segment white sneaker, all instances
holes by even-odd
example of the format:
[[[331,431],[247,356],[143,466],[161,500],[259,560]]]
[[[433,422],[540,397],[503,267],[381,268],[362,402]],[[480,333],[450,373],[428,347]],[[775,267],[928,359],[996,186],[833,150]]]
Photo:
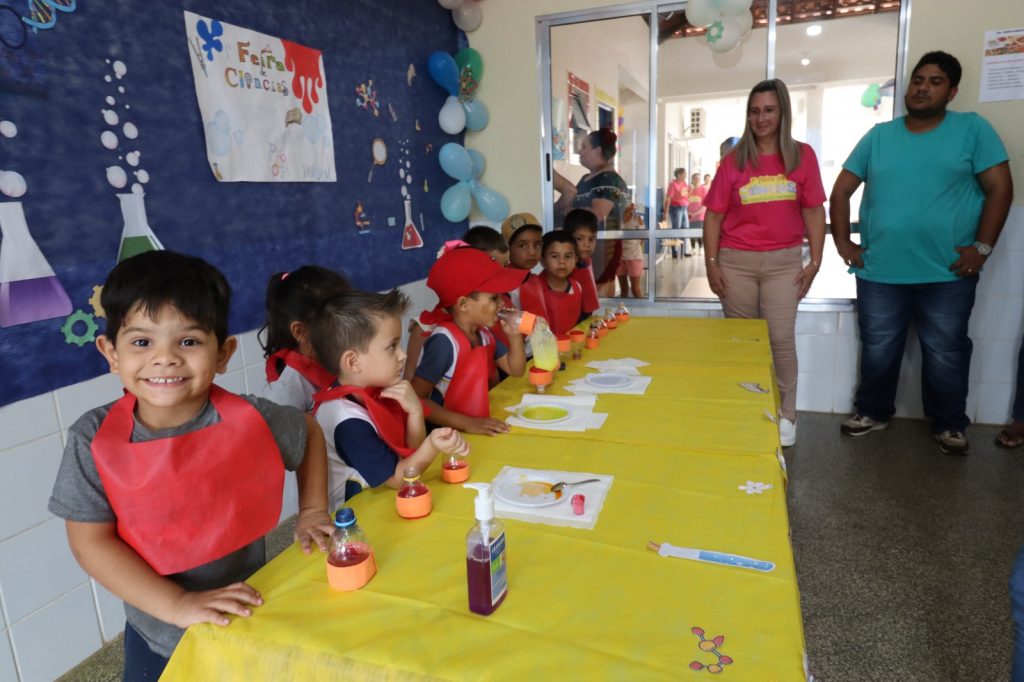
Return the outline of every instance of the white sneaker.
[[[780,442],[783,447],[789,447],[795,445],[797,432],[795,422],[785,418],[781,418],[779,422],[779,426]]]

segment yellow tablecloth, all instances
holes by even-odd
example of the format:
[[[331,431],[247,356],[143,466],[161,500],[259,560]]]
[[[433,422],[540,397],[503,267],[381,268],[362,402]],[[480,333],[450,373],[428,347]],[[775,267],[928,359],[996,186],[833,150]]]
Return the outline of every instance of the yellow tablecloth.
[[[788,532],[783,474],[777,457],[778,431],[763,413],[776,410],[777,396],[746,392],[736,382],[747,381],[774,387],[766,325],[760,321],[634,318],[558,376],[552,392],[588,372],[585,361],[632,356],[652,363],[640,371],[655,378],[644,396],[599,395],[596,410],[610,413],[604,428],[579,434],[517,429],[501,437],[470,436],[472,481],[490,481],[504,465],[608,473],[616,478],[593,531],[506,520],[509,569],[509,596],[493,615],[484,618],[467,611],[464,536],[473,523],[473,492],[441,482],[437,462],[423,476],[433,492],[434,512],[423,520],[403,521],[394,511],[394,490],[363,491],[350,502],[373,544],[379,573],[358,593],[335,593],[327,586],[324,554],[304,555],[293,545],[249,580],[266,599],[249,619],[235,619],[227,628],[201,624],[188,629],[162,679],[173,680],[510,679],[671,679],[709,676],[708,665],[723,665],[717,678],[757,682],[804,679],[802,619]],[[648,540],[734,553],[776,563],[771,574],[659,556],[645,548]],[[524,379],[512,379],[492,391],[492,415],[500,415],[530,388]],[[738,488],[751,480],[774,486],[760,495]],[[698,627],[710,648],[715,637],[723,637],[713,651],[702,649]]]

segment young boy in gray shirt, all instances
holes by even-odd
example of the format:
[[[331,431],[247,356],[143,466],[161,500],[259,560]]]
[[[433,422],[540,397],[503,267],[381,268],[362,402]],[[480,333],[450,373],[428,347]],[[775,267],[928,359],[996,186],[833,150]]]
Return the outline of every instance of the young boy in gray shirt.
[[[333,526],[327,513],[325,444],[321,432],[303,412],[256,397],[234,395],[212,384],[216,374],[223,373],[238,341],[226,334],[231,289],[221,273],[201,259],[166,251],[153,251],[120,262],[109,275],[100,299],[107,316],[107,329],[96,345],[125,385],[125,397],[86,413],[72,426],[49,504],[50,511],[64,519],[72,552],[88,574],[126,602],[125,679],[157,679],[186,627],[199,621],[228,625],[228,614],[247,617],[263,600],[244,580],[265,563],[264,535],[278,523],[285,468],[298,471],[300,510],[294,535],[308,554],[313,542],[323,550]]]

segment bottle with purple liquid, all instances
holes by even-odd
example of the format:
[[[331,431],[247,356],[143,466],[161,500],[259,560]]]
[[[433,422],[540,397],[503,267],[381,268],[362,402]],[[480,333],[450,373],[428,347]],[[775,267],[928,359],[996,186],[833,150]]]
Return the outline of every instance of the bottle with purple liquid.
[[[469,607],[472,612],[484,615],[492,614],[503,601],[507,593],[508,580],[505,532],[502,522],[494,517],[494,505],[489,484],[469,483],[463,486],[478,491],[475,503],[475,515],[477,522],[466,536],[467,553],[466,558]]]

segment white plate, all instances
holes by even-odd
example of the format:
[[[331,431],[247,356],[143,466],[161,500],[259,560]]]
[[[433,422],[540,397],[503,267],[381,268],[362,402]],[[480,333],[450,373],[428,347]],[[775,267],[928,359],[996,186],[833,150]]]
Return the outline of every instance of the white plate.
[[[559,495],[549,492],[544,492],[545,487],[549,489],[554,482],[543,478],[531,476],[511,477],[495,484],[493,488],[493,493],[496,498],[508,504],[525,507],[546,507],[561,503],[567,498],[564,491]]]
[[[586,383],[596,387],[607,388],[619,388],[627,386],[632,383],[633,378],[626,375],[613,373],[592,373],[586,375],[585,379]]]
[[[519,418],[526,422],[536,424],[553,424],[562,422],[567,420],[573,415],[570,411],[564,407],[558,405],[542,404],[521,407],[516,413]]]

